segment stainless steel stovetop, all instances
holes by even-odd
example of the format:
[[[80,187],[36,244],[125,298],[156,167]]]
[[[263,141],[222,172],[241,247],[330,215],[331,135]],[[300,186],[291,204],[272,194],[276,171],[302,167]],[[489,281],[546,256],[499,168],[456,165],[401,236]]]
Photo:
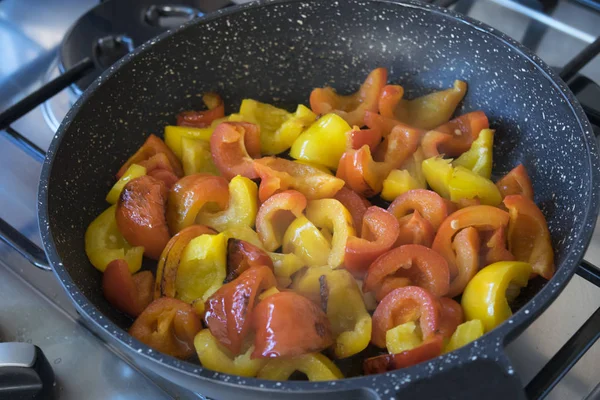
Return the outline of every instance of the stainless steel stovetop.
[[[159,377],[145,375],[125,362],[110,348],[86,329],[54,275],[36,268],[6,246],[0,243],[0,341],[21,341],[34,343],[43,349],[57,376],[56,391],[59,399],[139,399],[202,398],[172,385]],[[91,0],[0,0],[0,111],[5,109],[58,74],[56,61],[57,47],[73,22],[98,2]],[[561,66],[600,33],[600,14],[575,4],[561,1],[549,21],[546,16],[525,10],[507,0],[479,0],[472,5],[468,14],[487,23],[521,41],[532,16],[552,25],[539,43],[538,54],[551,65]],[[600,305],[600,289],[576,275],[561,295],[539,319],[506,349],[525,385]],[[41,164],[4,136],[0,134],[0,216],[39,245],[36,213],[37,187]],[[550,399],[600,398],[600,343],[596,343],[549,395]],[[70,104],[70,94],[65,90],[49,102],[35,109],[12,125],[16,130],[23,133],[40,148],[46,149],[54,134],[54,130]],[[600,266],[600,230],[596,229],[585,259]],[[600,59],[584,68],[583,73],[600,83]]]

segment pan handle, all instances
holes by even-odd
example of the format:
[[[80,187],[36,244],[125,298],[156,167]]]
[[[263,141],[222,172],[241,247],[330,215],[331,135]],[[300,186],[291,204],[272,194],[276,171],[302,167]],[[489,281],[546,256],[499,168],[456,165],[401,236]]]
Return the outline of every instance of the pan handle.
[[[39,268],[46,271],[51,271],[51,268],[43,250],[4,220],[0,218],[0,240],[7,244],[27,259],[30,263]]]

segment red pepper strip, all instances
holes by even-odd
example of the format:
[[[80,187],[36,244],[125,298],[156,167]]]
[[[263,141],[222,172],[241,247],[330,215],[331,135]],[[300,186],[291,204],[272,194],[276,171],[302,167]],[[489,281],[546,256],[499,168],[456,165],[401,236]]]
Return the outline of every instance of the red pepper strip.
[[[174,172],[173,168],[166,154],[164,153],[158,153],[145,160],[140,162],[139,165],[146,168],[146,174],[164,182],[167,188],[169,189],[176,183],[179,178]]]
[[[365,116],[365,125],[372,129],[378,129],[381,131],[382,137],[386,137],[390,134],[394,127],[398,126],[402,126],[405,128],[412,128],[392,118],[387,118],[375,112],[366,111]]]
[[[127,261],[120,259],[116,259],[108,264],[103,274],[102,285],[104,296],[111,305],[117,309],[131,316],[136,317],[149,305],[152,300],[152,291],[154,283],[154,278],[151,271],[145,271],[139,272],[133,275],[129,272]]]
[[[342,204],[350,213],[352,217],[354,227],[357,232],[361,232],[362,229],[363,217],[367,209],[371,204],[368,200],[346,186],[337,192],[334,198],[342,203]]]
[[[368,358],[363,362],[363,370],[366,375],[381,373],[408,367],[431,359],[440,355],[444,345],[442,335],[434,335],[426,340],[420,345],[412,349],[396,354],[386,354],[374,357]]]
[[[170,190],[176,183],[179,179],[174,173],[165,169],[155,169],[147,173],[147,175],[152,177],[165,183],[166,188]]]
[[[372,205],[364,214],[362,226],[361,237],[350,236],[346,243],[345,256],[344,260],[345,268],[355,276],[360,278],[364,276],[372,262],[391,248],[394,244],[398,235],[399,228],[398,221],[393,215],[381,208]]]
[[[440,297],[446,295],[449,289],[450,277],[446,260],[441,256],[429,248],[419,245],[404,245],[389,251],[375,260],[369,267],[363,283],[363,292],[374,292],[379,299],[385,296],[378,293],[383,282],[389,277],[401,277],[408,278],[413,286],[418,286],[424,288],[433,295]]]
[[[378,101],[379,113],[384,117],[388,118],[397,119],[395,113],[397,105],[400,103],[404,94],[404,90],[402,86],[398,85],[386,85],[382,90],[381,94]]]
[[[222,286],[206,301],[206,311],[204,317],[205,322],[214,337],[234,354],[239,354],[241,347],[246,336],[250,331],[252,324],[252,315],[258,295],[263,291],[271,287],[276,286],[277,282],[272,270],[266,266],[258,266],[247,270],[234,280]]]
[[[202,128],[210,126],[213,121],[224,117],[224,104],[222,98],[216,93],[209,92],[203,95],[202,100],[209,110],[201,111],[185,111],[177,115],[177,126],[188,126]]]
[[[151,134],[144,143],[133,156],[130,157],[121,167],[116,175],[117,179],[120,179],[132,163],[133,164],[143,165],[144,160],[148,160],[153,156],[160,153],[164,153],[168,159],[169,162],[175,175],[179,177],[183,176],[183,168],[178,158],[168,147],[162,140],[153,134]]]
[[[131,246],[143,246],[145,255],[150,258],[158,260],[163,250],[170,239],[170,235],[165,216],[167,197],[167,189],[163,182],[149,176],[141,176],[130,181],[126,184],[122,191],[117,204],[115,216],[118,229]]]
[[[202,328],[201,322],[191,305],[177,299],[164,297],[153,301],[137,318],[129,330],[130,335],[158,351],[182,359],[192,356],[195,352],[193,341],[195,336]]]
[[[500,191],[503,197],[511,195],[522,195],[530,200],[534,200],[534,194],[532,184],[528,174],[525,168],[522,164],[520,164],[513,169],[496,183],[496,185]]]
[[[258,247],[246,241],[235,239],[228,239],[227,268],[227,275],[224,284],[234,280],[245,271],[253,267],[266,266],[273,270],[273,262],[267,253]]]
[[[268,198],[260,207],[257,213],[256,222],[256,231],[264,246],[267,251],[274,251],[281,246],[284,233],[293,220],[301,216],[307,204],[307,198],[301,193],[293,190],[289,190],[274,195]]]
[[[554,257],[550,235],[544,215],[533,201],[522,195],[510,195],[505,198],[503,202],[509,211],[510,217],[510,221],[508,227],[508,240],[510,252],[515,256],[516,260],[530,263],[534,272],[548,280],[551,279],[555,272]]]
[[[443,154],[450,157],[456,157],[468,150],[473,142],[478,136],[481,130],[489,128],[489,122],[483,111],[475,111],[460,116],[426,133],[421,144],[424,150],[425,158],[429,158]]]
[[[251,357],[256,358],[289,357],[320,351],[332,345],[334,341],[330,323],[326,315],[321,308],[308,299],[294,292],[280,292],[267,297],[256,306],[253,315],[253,325],[256,331],[255,342],[255,349]]]
[[[347,139],[347,148],[357,150],[365,145],[369,146],[371,151],[375,151],[375,150],[381,142],[382,136],[380,128],[364,129],[361,130],[358,126],[354,126],[352,130],[346,133]]]
[[[343,180],[337,178],[312,166],[277,157],[264,157],[254,161],[254,166],[258,175],[261,179],[259,190],[259,198],[262,203],[277,192],[293,189],[301,193],[309,200],[327,198],[333,197],[344,185]]]
[[[162,253],[158,265],[156,275],[156,280],[154,290],[154,300],[164,296],[169,297],[176,297],[176,290],[175,283],[181,256],[184,250],[191,240],[203,234],[216,234],[216,231],[204,225],[192,225],[180,231],[169,240]]]
[[[470,280],[473,278],[479,269],[480,238],[478,230],[472,227],[468,227],[457,233],[453,240],[452,246],[456,255],[456,263],[458,274],[451,282],[448,297],[454,297],[462,293]]]
[[[392,202],[388,208],[389,212],[396,216],[396,218],[401,218],[411,213],[416,210],[431,224],[436,232],[448,215],[448,207],[446,201],[434,191],[422,189],[413,189],[399,196]]]
[[[451,202],[453,209],[452,213],[453,212],[459,209],[465,208],[471,206],[481,205],[481,201],[477,198],[467,199],[469,198],[462,198],[455,202]]]
[[[434,336],[440,325],[440,303],[431,293],[422,288],[414,286],[408,286],[395,289],[382,299],[372,316],[372,336],[371,340],[373,344],[381,348],[386,348],[386,332],[390,329],[410,321],[419,321],[419,323],[424,341]]]
[[[377,161],[383,161],[392,169],[399,169],[405,162],[416,150],[422,135],[423,131],[404,125],[396,125],[374,152],[374,159]]]
[[[454,279],[458,274],[458,270],[456,256],[452,247],[452,240],[459,231],[470,226],[482,230],[493,230],[508,224],[509,217],[508,213],[493,206],[479,205],[461,209],[448,216],[443,222],[437,232],[432,248],[434,250],[443,256],[448,262],[451,278]]]
[[[218,124],[210,138],[210,144],[213,162],[223,176],[230,180],[237,175],[241,175],[251,179],[255,179],[259,177],[254,168],[254,158],[260,157],[260,131],[257,125],[245,122],[223,122]]]
[[[459,325],[464,322],[464,317],[462,308],[460,304],[451,298],[447,297],[443,297],[439,299],[441,310],[441,318],[438,333],[448,340],[453,334],[458,326]]]
[[[500,227],[494,231],[488,232],[482,232],[481,236],[483,237],[480,255],[480,266],[485,266],[502,261],[512,261],[516,260],[514,255],[507,249],[507,244],[506,227]]]
[[[173,187],[169,194],[167,210],[167,219],[170,231],[174,234],[189,226],[193,225],[200,210],[208,203],[215,203],[219,209],[223,210],[228,207],[229,199],[228,181],[224,177],[207,174],[199,173],[186,176],[178,181]]]
[[[351,95],[345,96],[339,95],[331,88],[327,87],[314,89],[310,95],[310,105],[313,112],[317,114],[322,115],[332,112],[339,115],[351,126],[356,125],[363,126],[365,113],[367,111],[377,112],[380,93],[387,81],[387,69],[383,68],[377,68],[369,74],[357,92]]]
[[[383,281],[379,287],[376,292],[375,300],[379,302],[388,295],[392,291],[399,288],[411,286],[412,282],[410,278],[405,277],[391,276],[387,276]]]
[[[398,219],[399,225],[399,232],[397,240],[393,247],[409,244],[418,244],[427,247],[431,247],[435,236],[435,231],[431,224],[427,220],[423,218],[419,212],[415,210],[414,213],[406,215]]]

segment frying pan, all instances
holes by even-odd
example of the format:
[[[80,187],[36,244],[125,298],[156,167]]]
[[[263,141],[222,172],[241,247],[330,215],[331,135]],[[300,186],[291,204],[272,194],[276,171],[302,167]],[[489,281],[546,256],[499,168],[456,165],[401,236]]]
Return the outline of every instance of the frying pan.
[[[189,389],[214,398],[314,398],[343,399],[414,398],[523,398],[521,385],[504,353],[504,346],[525,329],[556,298],[572,276],[590,240],[598,211],[599,158],[590,125],[572,93],[548,66],[522,46],[488,26],[438,7],[409,1],[358,1],[274,0],[222,10],[148,42],[110,68],[89,87],[66,116],[47,153],[41,177],[39,193],[39,221],[45,252],[56,274],[89,328],[134,364]],[[330,382],[274,382],[215,373],[193,362],[181,361],[156,352],[126,334],[131,320],[110,307],[101,294],[101,275],[87,262],[83,240],[87,225],[107,206],[103,198],[113,183],[115,170],[142,144],[149,133],[161,133],[179,111],[200,107],[202,93],[213,89],[222,95],[230,111],[236,110],[242,99],[248,97],[290,108],[299,103],[307,104],[311,89],[329,84],[342,92],[354,91],[373,67],[387,66],[391,82],[403,85],[409,97],[450,86],[455,78],[467,81],[470,89],[456,114],[479,109],[485,111],[497,133],[494,151],[494,174],[501,175],[522,162],[532,176],[537,202],[546,216],[555,249],[557,272],[549,282],[532,281],[519,299],[520,307],[509,320],[474,342],[454,352],[409,368],[372,376],[361,376]]]

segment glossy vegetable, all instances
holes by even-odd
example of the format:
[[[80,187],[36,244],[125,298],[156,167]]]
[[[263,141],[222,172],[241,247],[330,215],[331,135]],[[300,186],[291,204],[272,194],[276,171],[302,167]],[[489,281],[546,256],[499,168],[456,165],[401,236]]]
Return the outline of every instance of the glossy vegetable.
[[[185,146],[183,144],[183,140],[186,139],[189,141],[208,143],[216,125],[222,121],[217,122],[215,121],[208,127],[204,128],[200,128],[188,126],[176,126],[170,125],[165,127],[164,133],[165,143],[179,159],[183,160]]]
[[[423,136],[421,144],[426,158],[434,157],[443,154],[449,157],[456,157],[468,151],[474,141],[478,138],[479,133],[484,129],[489,129],[489,123],[485,114],[481,111],[474,111],[460,116],[428,132]]]
[[[265,366],[259,371],[258,378],[281,381],[286,380],[296,371],[302,372],[307,377],[309,381],[325,381],[342,379],[343,375],[337,366],[326,357],[318,352],[289,358],[273,359],[269,360]]]
[[[273,262],[269,255],[262,249],[246,241],[235,239],[228,239],[227,262],[227,274],[224,283],[227,283],[239,277],[242,273],[251,268],[265,266],[273,270]]]
[[[404,352],[418,346],[422,343],[422,339],[419,336],[415,322],[411,321],[397,326],[391,329],[386,332],[386,348],[390,354],[395,354]]]
[[[146,168],[136,164],[131,164],[124,174],[121,177],[113,186],[109,192],[106,197],[106,201],[111,204],[116,204],[125,185],[130,181],[138,177],[146,175]]]
[[[383,186],[381,196],[384,200],[392,201],[402,194],[414,189],[427,189],[427,182],[422,170],[422,164],[424,157],[422,149],[418,148],[413,154],[402,166],[403,169],[395,169],[391,171],[383,182]]]
[[[202,99],[208,110],[202,111],[185,111],[177,115],[177,125],[182,126],[188,126],[202,128],[210,125],[213,121],[224,117],[224,105],[223,101],[219,95],[212,92],[203,94]]]
[[[354,227],[357,232],[361,232],[364,214],[371,205],[371,203],[365,198],[347,187],[342,187],[336,194],[334,198],[340,202],[350,213],[352,217]]]
[[[137,316],[149,305],[152,300],[152,293],[154,282],[154,278],[151,271],[143,271],[132,275],[125,260],[118,259],[109,263],[102,277],[102,283],[103,295],[112,306],[121,311],[131,316]]]
[[[386,354],[379,356],[366,359],[363,364],[363,369],[365,374],[370,374],[381,373],[411,366],[423,362],[440,355],[443,348],[443,338],[439,335],[434,335],[427,339],[420,345],[412,349],[395,354]]]
[[[180,162],[177,157],[162,140],[155,135],[151,134],[137,152],[126,161],[121,167],[115,176],[119,179],[124,175],[127,170],[132,164],[137,164],[147,168],[147,163],[151,161],[152,157],[163,154],[167,161],[168,166],[164,168],[170,168],[177,177],[181,177],[183,174],[183,170]]]
[[[269,251],[273,251],[281,246],[285,231],[295,218],[302,216],[307,204],[307,200],[303,194],[297,191],[289,190],[273,195],[261,204],[256,217],[256,229],[259,237],[265,248]]]
[[[444,350],[444,353],[450,352],[462,347],[484,335],[484,327],[481,321],[477,319],[474,319],[463,323],[458,326],[449,341]]]
[[[534,195],[532,184],[525,168],[522,164],[519,164],[501,179],[496,184],[503,197],[510,195],[521,195],[533,201]]]
[[[456,166],[462,166],[487,179],[490,179],[492,170],[492,161],[494,130],[488,129],[484,129],[479,134],[478,138],[471,144],[471,148],[456,159],[453,163]]]
[[[282,246],[283,253],[295,254],[302,262],[302,264],[311,267],[317,267],[327,265],[329,255],[331,252],[331,243],[315,225],[304,216],[300,216],[293,221],[288,227],[283,237]]]
[[[185,176],[197,173],[206,173],[214,175],[220,175],[220,171],[213,162],[210,145],[208,141],[190,139],[185,137],[181,139],[183,151],[182,149],[182,162]]]
[[[221,122],[215,129],[210,139],[210,147],[214,163],[222,175],[227,179],[231,179],[237,175],[241,175],[250,179],[256,179],[258,176],[254,168],[254,164],[253,159],[260,157],[260,131],[258,126],[254,124],[243,122]]]

